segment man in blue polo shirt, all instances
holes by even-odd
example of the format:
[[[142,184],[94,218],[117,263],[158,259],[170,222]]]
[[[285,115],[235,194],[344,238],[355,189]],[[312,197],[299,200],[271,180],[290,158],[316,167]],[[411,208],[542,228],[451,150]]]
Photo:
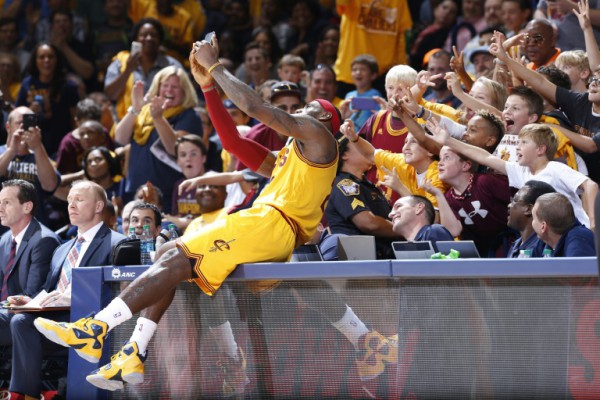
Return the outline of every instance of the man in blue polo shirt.
[[[592,231],[581,224],[575,217],[572,204],[567,197],[559,193],[549,193],[541,196],[537,199],[532,211],[533,217],[532,226],[536,233],[546,244],[546,249],[552,249],[551,257],[578,257],[595,256],[594,236]]]

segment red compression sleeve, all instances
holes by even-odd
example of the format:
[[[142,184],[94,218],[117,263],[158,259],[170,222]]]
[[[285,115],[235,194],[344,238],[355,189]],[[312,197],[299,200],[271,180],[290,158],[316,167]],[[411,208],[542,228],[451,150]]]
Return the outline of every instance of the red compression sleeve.
[[[204,92],[206,103],[213,125],[221,140],[223,147],[234,155],[244,164],[254,171],[258,170],[270,151],[265,147],[254,141],[241,136],[229,114],[226,110],[216,90],[214,89]]]

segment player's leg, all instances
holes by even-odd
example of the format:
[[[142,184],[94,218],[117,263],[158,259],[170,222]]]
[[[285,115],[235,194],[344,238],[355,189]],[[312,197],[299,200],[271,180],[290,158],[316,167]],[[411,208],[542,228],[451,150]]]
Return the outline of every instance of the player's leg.
[[[111,358],[111,362],[90,373],[86,378],[88,382],[97,387],[108,390],[119,390],[123,389],[125,383],[136,384],[142,383],[144,379],[144,364],[147,354],[147,348],[149,343],[157,329],[157,325],[164,313],[171,303],[174,297],[176,289],[174,287],[170,293],[162,297],[160,300],[149,307],[143,309],[129,340],[121,349],[118,353]]]
[[[246,373],[246,361],[243,349],[238,345],[233,332],[231,321],[239,320],[239,313],[236,303],[236,299],[230,286],[226,283],[211,297],[205,296],[201,297],[200,301],[203,309],[208,311],[205,315],[210,331],[216,343],[219,354],[217,365],[222,370],[224,378],[222,386],[222,392],[224,397],[240,396],[245,392],[246,385],[250,382]]]
[[[109,330],[130,318],[132,314],[152,305],[155,307],[148,309],[148,321],[157,322],[168,307],[172,299],[174,291],[179,282],[192,278],[207,295],[214,295],[228,275],[241,263],[263,261],[283,261],[287,260],[293,248],[295,237],[293,231],[277,210],[267,206],[262,206],[231,215],[213,224],[201,234],[184,236],[177,241],[177,247],[170,243],[165,244],[160,250],[168,249],[152,267],[128,286],[120,295],[94,317],[80,320],[70,324],[58,324],[51,321],[41,320],[38,328],[44,335],[48,331],[59,331],[46,336],[61,336],[61,342],[68,346],[75,342],[77,354],[84,354],[83,348],[94,354],[96,362],[100,357],[104,338]],[[123,379],[124,371],[117,370],[115,375],[101,378],[99,386],[112,390],[122,388],[122,382],[137,382],[143,378],[143,357],[139,353],[138,344],[134,342],[126,346],[113,357],[113,362],[119,361],[131,368],[130,381]],[[112,363],[99,369],[108,368],[114,372]],[[264,239],[257,244],[255,237],[260,237]],[[75,330],[82,333],[86,335],[76,335]],[[88,336],[83,342],[78,338]],[[87,356],[90,361],[95,360]]]
[[[386,338],[378,332],[369,329],[344,300],[329,284],[323,281],[308,281],[296,286],[303,299],[310,307],[319,312],[341,333],[351,342],[357,351],[357,356],[356,360],[359,376],[364,380],[372,379],[384,372],[386,364],[392,364],[397,363],[398,352],[396,338]],[[302,296],[303,293],[310,293],[310,295]]]
[[[100,359],[104,339],[107,333],[115,327],[131,318],[132,314],[137,312],[156,303],[152,318],[158,321],[172,300],[174,290],[179,282],[192,277],[191,265],[189,261],[174,244],[169,243],[164,245],[159,252],[159,259],[143,274],[135,280],[116,298],[105,308],[92,317],[84,318],[72,323],[59,323],[42,318],[36,319],[35,324],[39,331],[50,340],[62,345],[74,347],[77,353],[85,359],[91,362],[96,362]]]

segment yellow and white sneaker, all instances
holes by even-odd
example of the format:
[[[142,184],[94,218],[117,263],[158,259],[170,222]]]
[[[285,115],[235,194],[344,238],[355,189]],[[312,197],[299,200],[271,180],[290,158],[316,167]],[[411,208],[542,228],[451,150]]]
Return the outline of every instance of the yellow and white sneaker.
[[[244,395],[246,385],[250,382],[246,372],[247,367],[244,353],[241,348],[238,347],[238,358],[234,359],[224,354],[220,358],[217,362],[217,364],[223,372],[224,376],[224,380],[222,386],[222,393],[225,398],[237,398]]]
[[[398,358],[398,354],[397,335],[387,338],[376,331],[371,331],[360,337],[358,344],[359,348],[356,361],[359,376],[363,381],[375,378],[384,372],[387,364],[397,364]]]
[[[91,317],[81,319],[72,323],[58,322],[40,317],[35,319],[34,324],[38,331],[50,340],[60,345],[67,347],[71,347],[85,360],[96,364],[101,359],[103,345],[108,329],[108,325],[104,322],[96,320]]]
[[[112,391],[117,390],[123,390],[124,383],[135,384],[139,384],[143,382],[144,378],[144,365],[145,357],[140,356],[137,343],[133,342],[129,342],[116,354],[111,357],[111,362],[89,374],[86,379],[89,383],[99,388]]]

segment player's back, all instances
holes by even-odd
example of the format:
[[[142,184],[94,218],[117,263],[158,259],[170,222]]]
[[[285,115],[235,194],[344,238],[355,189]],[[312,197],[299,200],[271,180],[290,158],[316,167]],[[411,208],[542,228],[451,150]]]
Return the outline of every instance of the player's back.
[[[295,139],[279,152],[271,178],[271,182],[267,185],[262,194],[256,199],[255,204],[268,204],[278,209],[297,231],[297,245],[305,243],[314,233],[322,217],[326,201],[330,195],[332,184],[336,174],[338,158],[328,164],[315,164],[303,157]]]

